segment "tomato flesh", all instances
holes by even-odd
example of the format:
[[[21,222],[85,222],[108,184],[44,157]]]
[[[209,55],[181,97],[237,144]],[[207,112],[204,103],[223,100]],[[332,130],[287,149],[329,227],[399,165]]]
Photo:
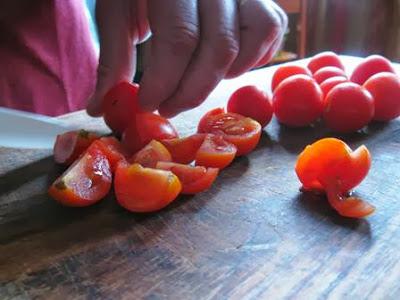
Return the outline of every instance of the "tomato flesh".
[[[201,166],[208,167],[212,167],[222,169],[228,166],[232,162],[236,155],[237,151],[236,146],[231,143],[227,142],[222,136],[209,134],[205,139],[203,143],[199,149],[196,154],[196,165]]]
[[[99,147],[95,143],[88,148],[86,152],[67,169],[50,187],[48,192],[51,197],[60,203],[66,206],[80,207],[92,205],[105,197],[110,190],[112,178],[110,165],[107,158]]]
[[[103,153],[107,158],[110,164],[111,169],[112,173],[114,173],[118,164],[123,161],[126,161],[128,155],[127,151],[119,141],[114,137],[103,137],[93,142]]]
[[[172,159],[171,155],[165,146],[156,140],[153,140],[141,150],[134,155],[130,160],[131,163],[137,163],[145,167],[152,168],[156,168],[157,162],[162,161],[170,162]]]
[[[202,144],[206,135],[207,134],[194,134],[184,138],[178,138],[162,140],[160,141],[169,151],[172,157],[172,161],[183,164],[187,164],[192,162],[195,158],[196,154],[198,150]]]
[[[70,131],[56,136],[56,141],[53,148],[54,159],[56,163],[67,165],[71,164],[90,146],[93,141],[99,138],[97,134],[83,130],[77,131]]]
[[[182,187],[178,177],[170,171],[160,170],[149,168],[144,168],[138,164],[129,165],[125,164],[119,164],[116,171],[114,182],[114,188],[117,201],[124,208],[132,212],[152,212],[160,210],[175,200],[181,191]]]
[[[218,168],[206,168],[202,166],[194,166],[169,162],[157,162],[157,169],[168,170],[173,172],[179,179],[182,184],[182,194],[196,194],[208,190],[216,179],[219,172]]]

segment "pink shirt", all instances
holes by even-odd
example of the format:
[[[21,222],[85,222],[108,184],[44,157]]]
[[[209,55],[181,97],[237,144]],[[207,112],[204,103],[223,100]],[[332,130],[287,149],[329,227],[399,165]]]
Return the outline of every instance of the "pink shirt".
[[[92,43],[83,0],[35,0],[37,6],[34,10],[30,10],[21,20],[12,22],[6,21],[0,22],[0,106],[39,113],[51,116],[55,116],[85,108],[88,99],[93,91],[95,82],[97,62],[96,54]]]

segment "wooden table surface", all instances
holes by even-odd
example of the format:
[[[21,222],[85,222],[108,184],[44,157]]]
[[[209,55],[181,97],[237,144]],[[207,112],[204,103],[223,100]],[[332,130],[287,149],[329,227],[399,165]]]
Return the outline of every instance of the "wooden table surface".
[[[399,299],[400,295],[400,170],[400,120],[385,124],[372,124],[364,132],[343,138],[353,147],[365,143],[373,155],[373,164],[369,176],[357,189],[357,194],[376,205],[377,212],[366,220],[356,220],[339,217],[323,197],[299,193],[299,183],[294,172],[295,157],[308,144],[321,137],[334,135],[319,126],[303,129],[288,129],[278,125],[275,120],[265,129],[259,147],[247,157],[239,158],[221,174],[210,190],[192,197],[181,197],[166,209],[158,213],[145,215],[128,213],[118,206],[112,195],[94,207],[75,209],[61,207],[46,195],[47,186],[61,170],[53,164],[50,150],[0,149],[0,298],[101,299],[274,299],[278,298],[297,299]],[[222,82],[204,105],[173,120],[182,135],[193,132],[199,117],[210,108],[224,104],[232,91],[245,84],[254,84],[267,89],[273,68],[251,72],[234,80]],[[67,123],[90,129],[105,129],[100,119],[89,119],[82,111],[62,117]],[[346,64],[352,68],[359,59],[344,57]]]

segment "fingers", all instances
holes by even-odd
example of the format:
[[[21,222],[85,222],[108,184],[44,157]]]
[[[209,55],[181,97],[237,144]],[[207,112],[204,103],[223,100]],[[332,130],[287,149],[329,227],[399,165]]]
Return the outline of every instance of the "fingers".
[[[118,0],[114,1],[104,0],[97,0],[96,7],[96,17],[100,42],[100,53],[96,87],[94,94],[90,100],[87,109],[88,114],[92,116],[98,116],[102,114],[102,100],[105,93],[113,86],[121,80],[131,81],[133,76],[136,64],[136,56],[134,42],[138,37],[134,30],[137,24],[131,24],[135,21],[132,15],[135,11],[134,2],[129,0]]]
[[[235,77],[256,66],[258,62],[264,58],[276,41],[278,41],[284,30],[285,25],[285,15],[278,12],[279,8],[271,1],[267,0],[249,0],[245,1],[242,1],[239,7],[240,19],[240,51],[238,56],[232,65],[226,77],[227,78]],[[275,50],[277,47],[275,43]]]
[[[237,5],[235,0],[223,1],[225,0],[199,0],[199,8],[201,40],[195,54],[186,70],[178,87],[174,94],[161,104],[158,112],[167,117],[171,117],[181,112],[195,107],[201,104],[218,83],[224,76],[239,52],[239,33]]]
[[[141,88],[139,94],[139,98],[142,108],[151,111],[158,109],[161,103],[170,97],[177,88],[198,44],[199,38],[199,26],[197,1],[155,0],[148,0],[148,6],[150,27],[152,31],[152,38],[150,54],[150,62],[144,73],[141,83]]]

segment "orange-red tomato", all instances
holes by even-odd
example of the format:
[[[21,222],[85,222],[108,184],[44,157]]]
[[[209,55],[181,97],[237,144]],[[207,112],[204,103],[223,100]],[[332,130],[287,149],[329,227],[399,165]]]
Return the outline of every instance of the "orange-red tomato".
[[[133,156],[130,160],[131,163],[137,163],[145,167],[152,168],[156,168],[157,162],[162,161],[168,162],[172,161],[171,155],[166,147],[162,144],[156,140],[152,140],[151,142]]]
[[[274,72],[271,83],[271,90],[274,91],[281,82],[287,78],[296,75],[300,74],[307,75],[311,77],[312,75],[310,71],[306,68],[301,66],[295,65],[285,65],[280,67]]]
[[[105,197],[110,190],[112,178],[110,165],[107,158],[99,147],[95,143],[88,148],[86,152],[67,169],[50,187],[48,192],[50,196],[60,203],[66,206],[82,207],[91,205],[99,201]]]
[[[196,194],[204,191],[209,189],[217,177],[219,171],[218,168],[206,168],[202,166],[194,166],[169,162],[157,162],[157,169],[168,170],[173,172],[179,179],[182,185],[182,194]]]
[[[395,73],[390,61],[384,57],[379,55],[371,55],[364,59],[354,70],[350,78],[350,81],[362,85],[372,76],[378,73],[385,72]]]
[[[114,188],[117,201],[124,208],[132,212],[152,212],[160,210],[175,200],[181,191],[182,186],[177,176],[170,171],[160,170],[149,168],[144,168],[138,164],[129,165],[121,163],[117,168],[114,181]]]
[[[242,115],[253,119],[260,123],[263,128],[270,122],[272,118],[273,112],[271,101],[269,97],[266,93],[259,89],[255,86],[249,85],[250,86],[245,86],[238,89],[232,94],[228,101],[227,108],[227,112],[237,113]]]
[[[367,175],[371,165],[371,158],[368,150],[364,145],[353,151],[341,140],[333,138],[324,138],[306,147],[297,160],[295,170],[297,175],[303,186],[303,190],[316,191],[326,191],[329,202],[341,215],[351,217],[363,217],[368,215],[374,211],[373,206],[359,199],[351,198],[346,198],[346,194],[363,180]]]
[[[199,122],[198,127],[198,133],[204,133],[203,129],[206,128],[210,118],[211,118],[214,116],[215,116],[226,113],[225,112],[225,110],[226,109],[218,107],[220,108],[215,108],[209,111],[204,115],[202,117]]]
[[[228,166],[232,162],[236,155],[237,151],[236,146],[224,140],[223,136],[208,134],[205,139],[203,143],[196,153],[196,165],[201,166],[208,167],[212,167],[222,169]]]
[[[313,77],[318,84],[320,84],[322,83],[329,78],[331,78],[337,76],[341,76],[346,77],[346,76],[345,72],[341,69],[337,67],[329,66],[319,69],[313,76]]]
[[[77,131],[71,131],[63,133],[64,134],[57,135],[53,150],[54,158],[56,163],[68,165],[72,164],[91,144],[95,140],[99,138],[97,134],[83,130],[79,130]]]
[[[215,109],[203,116],[198,126],[198,133],[209,133],[222,136],[227,141],[235,145],[237,149],[237,156],[248,154],[250,152],[257,146],[261,136],[261,125],[256,121],[250,118],[247,118],[241,115],[233,113],[226,113],[220,110]]]
[[[125,82],[125,81],[119,83],[108,91],[104,97],[102,105],[103,105],[104,116],[103,117],[105,122],[114,132],[118,134],[122,134],[136,114],[140,111],[138,103],[138,97],[139,85],[133,83]]]
[[[127,151],[119,141],[114,137],[103,137],[93,142],[103,153],[107,158],[110,164],[111,169],[112,173],[114,173],[117,165],[121,162],[126,160],[128,156],[128,155]]]
[[[197,152],[204,140],[206,134],[194,134],[184,138],[178,138],[162,140],[160,141],[169,151],[171,155],[174,162],[184,164],[188,164],[194,160]]]
[[[122,142],[132,154],[137,152],[145,146],[152,140],[160,140],[176,138],[179,136],[176,130],[173,126],[168,120],[157,114],[146,112],[137,114],[135,118],[126,129],[122,137]]]
[[[312,57],[310,61],[307,66],[310,71],[314,74],[315,73],[320,69],[324,67],[331,66],[339,68],[343,70],[345,69],[339,57],[336,53],[329,51],[325,51],[327,52],[322,52]]]
[[[294,75],[281,82],[275,91],[273,97],[273,107],[275,115],[279,122],[288,126],[297,127],[307,126],[319,119],[322,114],[323,106],[322,92],[320,88],[313,78],[305,75]]]
[[[320,87],[322,91],[323,95],[323,99],[327,98],[326,97],[326,96],[332,88],[341,83],[349,82],[348,81],[348,79],[346,77],[342,76],[336,76],[329,78],[324,81],[320,84]],[[325,100],[324,101],[325,103]]]
[[[400,116],[400,78],[396,75],[392,73],[385,72],[374,75],[365,82],[363,86],[370,92],[374,99],[375,105],[375,111],[373,119],[379,121],[389,121],[396,118]]]

